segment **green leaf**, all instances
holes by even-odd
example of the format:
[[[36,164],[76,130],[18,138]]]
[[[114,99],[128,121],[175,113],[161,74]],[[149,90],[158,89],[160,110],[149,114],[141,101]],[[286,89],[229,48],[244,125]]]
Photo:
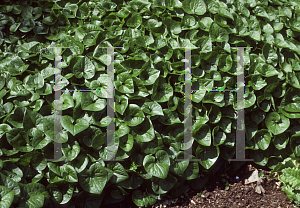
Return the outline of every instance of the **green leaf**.
[[[144,103],[141,108],[143,112],[148,114],[152,116],[159,115],[163,116],[164,115],[162,107],[155,101],[154,102],[148,101]]]
[[[192,101],[196,103],[200,103],[203,99],[206,93],[206,91],[202,90],[200,91],[198,91],[192,94]]]
[[[128,126],[136,126],[140,124],[144,121],[145,116],[143,112],[139,106],[135,104],[129,104],[128,107],[125,112],[125,121]]]
[[[212,24],[209,31],[210,36],[213,42],[228,42],[229,39],[229,35],[226,29],[220,26],[216,23],[212,23]]]
[[[255,133],[255,137],[254,139],[258,146],[261,150],[266,150],[269,146],[271,141],[271,137],[272,137],[270,132],[267,131],[269,130],[263,129],[262,130],[258,130],[256,134]]]
[[[285,40],[285,39],[282,34],[278,33],[276,33],[275,40],[274,39],[275,43],[275,47],[276,46],[280,48],[288,48],[290,47],[288,43]],[[277,32],[282,29],[283,25],[283,23],[278,23],[277,25],[273,26],[275,31],[276,32]]]
[[[290,18],[290,23],[289,23],[292,29],[293,30],[299,32],[300,32],[300,27],[299,20],[292,18]],[[287,7],[286,9],[288,9]]]
[[[150,118],[147,117],[143,122],[136,126],[131,127],[131,133],[135,140],[141,142],[149,142],[155,139],[155,134],[152,122],[151,122]],[[130,105],[132,105],[131,103]]]
[[[269,17],[264,8],[265,7],[260,6],[256,6],[253,11],[256,15],[262,17],[269,18]]]
[[[63,46],[66,47],[70,47],[71,52],[74,54],[72,55],[81,55],[84,51],[84,46],[81,42],[76,40],[73,36],[67,35],[61,38],[59,43]],[[79,57],[79,59],[82,59],[82,57]],[[87,57],[83,58],[86,60]],[[71,47],[69,46],[73,46]]]
[[[52,185],[50,189],[51,189],[50,191],[52,196],[55,200],[57,203],[64,204],[68,203],[71,199],[73,195],[74,188],[73,185],[64,183],[63,184],[58,186],[53,184],[50,185]]]
[[[103,110],[106,106],[106,100],[101,98],[99,99],[96,95],[91,92],[84,92],[81,97],[81,104],[82,110],[93,111],[98,111]]]
[[[219,107],[223,107],[225,104],[224,97],[224,93],[222,92],[207,92],[202,102],[205,103],[210,103],[214,104]]]
[[[30,75],[26,77],[25,77],[24,81],[23,81],[26,87],[28,86],[27,90],[28,89],[39,89],[43,87],[44,85],[44,81],[43,77],[40,73],[36,73],[38,74],[32,75],[34,76]]]
[[[152,182],[152,190],[157,194],[164,194],[166,193],[173,188],[177,181],[177,178],[169,174],[167,178],[165,179],[157,179],[155,178]]]
[[[24,129],[28,130],[39,125],[43,123],[43,120],[42,115],[36,112],[34,112],[29,109],[27,109],[25,115],[23,119],[23,123],[24,123],[23,125]]]
[[[88,33],[84,36],[83,41],[84,44],[89,47],[96,45],[96,41],[100,32],[101,31],[92,31]]]
[[[118,91],[122,93],[134,93],[134,87],[133,80],[130,74],[126,72],[124,72],[122,73],[117,75],[117,81],[115,81],[115,86]]]
[[[86,167],[88,164],[88,156],[84,156],[81,152],[76,158],[76,159],[72,161],[72,164],[75,169],[77,173],[81,173]]]
[[[76,4],[72,4],[69,2],[67,2],[67,3],[64,8],[63,7],[62,14],[63,14],[68,18],[74,18],[76,17],[76,13],[78,9],[78,5]]]
[[[24,107],[18,107],[10,116],[8,119],[8,122],[16,128],[22,128],[23,126],[23,121],[26,110],[26,108]]]
[[[175,111],[171,111],[168,109],[163,109],[163,114],[164,114],[163,116],[159,116],[158,120],[162,123],[166,125],[171,125],[177,123],[181,123],[181,121],[178,116],[178,113]]]
[[[163,179],[165,179],[167,176],[169,171],[170,161],[168,153],[163,150],[159,150],[155,155],[155,157],[150,155],[147,155],[145,156],[143,161],[143,165],[146,171],[153,176]]]
[[[70,116],[66,115],[62,117],[62,126],[69,132],[74,136],[79,133],[83,131],[89,127],[89,122],[85,119],[83,118],[77,119],[75,125],[73,125],[74,121],[74,119]]]
[[[189,164],[189,161],[188,160],[178,161],[174,162],[176,161],[171,160],[170,173],[175,174],[179,176],[183,176],[183,175]],[[179,152],[176,157],[176,159],[180,159],[184,157],[184,152]]]
[[[267,83],[263,78],[262,80],[262,76],[257,74],[253,75],[251,77],[251,87],[255,90],[260,90],[266,86],[267,84]]]
[[[121,137],[126,135],[130,132],[130,128],[124,123],[118,123],[117,125],[118,127],[118,131],[117,129],[115,133],[117,137]]]
[[[139,76],[139,77],[143,82],[144,85],[151,85],[156,81],[160,74],[160,71],[156,69],[152,68],[147,68],[143,70]]]
[[[15,85],[11,88],[10,95],[13,96],[26,96],[30,94],[30,90],[29,92],[24,86],[17,84]]]
[[[171,96],[169,100],[168,101],[168,109],[171,111],[175,111],[177,108],[179,102],[179,98],[175,96]]]
[[[131,27],[135,28],[141,25],[142,21],[142,19],[141,15],[137,13],[133,13],[131,17],[126,21],[126,25],[129,27]]]
[[[173,89],[171,85],[167,83],[166,82],[164,78],[159,77],[155,82],[153,86],[153,93],[151,97],[151,99],[157,102],[164,102],[168,101],[173,94]]]
[[[34,20],[30,18],[25,18],[27,19],[24,19],[19,28],[20,31],[24,33],[26,33],[30,31],[34,28],[35,24]]]
[[[142,84],[143,82],[139,79],[135,77],[133,77],[134,89],[134,93],[132,94],[128,94],[126,95],[130,98],[128,99],[140,99],[145,97],[149,95],[150,94],[148,89]]]
[[[217,160],[220,154],[220,151],[218,146],[203,147],[205,148],[201,149],[199,145],[196,150],[196,157],[202,161],[198,162],[206,169],[209,169]]]
[[[265,33],[272,34],[274,31],[273,27],[268,23],[267,24],[263,26],[263,30]]]
[[[137,174],[139,173],[132,172],[130,173],[129,174],[129,178],[119,183],[118,185],[127,189],[137,189],[143,182],[143,178],[142,178]]]
[[[271,77],[279,74],[279,73],[272,65],[263,63],[259,63],[256,68],[256,69],[262,76],[267,77]]]
[[[3,184],[4,187],[8,188],[14,192],[14,195],[19,196],[20,196],[21,192],[20,186],[14,181],[9,177],[4,175],[3,173],[0,173],[0,181],[2,185],[1,184],[1,188]]]
[[[219,122],[220,123],[218,123],[221,129],[226,133],[231,133],[232,120],[229,118],[223,116]]]
[[[51,139],[52,139],[53,142],[54,138],[54,115],[50,115],[52,116],[44,116],[43,119],[43,128],[45,135]]]
[[[233,61],[230,55],[224,54],[220,57],[219,63],[220,64],[218,64],[221,71],[226,72],[230,70],[232,66],[233,62]]]
[[[268,163],[269,157],[269,155],[265,153],[266,151],[259,150],[255,150],[250,152],[250,156],[249,157],[253,158],[255,163],[259,165],[264,166]]]
[[[224,7],[219,7],[219,13],[220,15],[230,19],[233,20],[234,20],[234,19],[230,11],[227,11],[229,10]]]
[[[4,208],[10,208],[12,204],[14,197],[14,191],[11,191],[11,189],[4,186],[0,186],[0,195],[1,197],[0,206]]]
[[[286,93],[284,97],[281,102],[280,107],[284,109],[282,110],[288,111],[286,112],[296,113],[300,112],[300,96],[299,98],[300,89],[290,88],[289,88]]]
[[[289,138],[286,133],[280,133],[282,134],[275,135],[273,139],[272,138],[273,143],[278,150],[280,150],[285,149],[287,144],[288,144]]]
[[[66,182],[70,182],[70,183],[74,182],[78,182],[78,179],[76,171],[74,167],[70,165],[64,164],[64,165],[60,167],[60,169],[61,175]]]
[[[117,184],[125,180],[130,177],[129,176],[127,172],[126,172],[124,168],[119,162],[113,163],[111,162],[107,167],[113,171],[113,175],[110,180],[110,182],[115,183],[113,184]]]
[[[214,124],[219,122],[221,119],[222,115],[220,110],[218,106],[214,105],[212,105],[208,114],[209,115],[209,119],[210,123]]]
[[[96,90],[92,91],[94,94],[101,98],[106,98],[108,97],[107,92],[108,79],[108,75],[106,74],[101,74],[98,78],[97,80],[93,80],[90,84],[90,88]],[[113,86],[113,84],[111,81],[111,86]]]
[[[263,54],[265,59],[268,64],[273,64],[271,65],[276,66],[278,61],[278,56],[276,52],[276,48],[272,47],[271,46],[270,44],[266,43],[263,47]]]
[[[86,191],[93,194],[101,194],[107,182],[107,172],[104,167],[99,164],[100,163],[93,163],[88,170],[86,169],[79,173],[79,183],[82,188]]]
[[[95,67],[89,58],[85,56],[81,56],[76,60],[78,60],[74,66],[73,68],[73,72],[76,78],[79,78],[84,77],[86,79],[90,79],[94,77],[95,73]]]
[[[119,138],[119,147],[124,150],[124,151],[129,152],[133,147],[134,140],[132,135],[130,134],[128,134]]]
[[[22,189],[22,194],[23,196],[19,205],[24,207],[28,207],[32,208],[37,207],[42,207],[47,204],[45,203],[48,199],[49,201],[50,196],[44,185],[40,184],[33,183],[29,183],[25,185],[21,185]],[[25,202],[24,198],[28,199]]]
[[[134,203],[138,206],[143,206],[147,207],[155,204],[156,200],[156,199],[152,197],[149,193],[145,192],[141,192],[138,188],[136,191],[135,189],[133,193],[132,194],[132,199]]]
[[[183,10],[187,13],[190,14],[202,15],[206,13],[207,9],[204,0],[184,0],[182,3]]]
[[[182,31],[180,22],[178,22],[169,17],[165,18],[164,17],[163,22],[164,24],[172,34],[178,34],[182,32],[180,31]],[[156,48],[161,48],[164,46],[158,46],[159,44],[158,42],[157,45],[158,47]]]
[[[292,71],[294,72],[288,72],[287,75],[287,80],[290,85],[296,88],[300,89],[300,72],[296,72]]]
[[[90,10],[88,7],[87,3],[85,2],[81,4],[78,8],[77,15],[80,19],[84,19],[88,18],[89,15],[91,11]]]
[[[209,17],[205,17],[201,18],[201,19],[199,23],[200,29],[204,31],[209,32],[209,30],[211,26],[214,21],[214,20]]]
[[[72,144],[72,148],[70,144],[66,143],[65,142],[62,146],[62,151],[64,156],[71,161],[75,159],[78,155],[80,152],[80,147],[78,142],[76,140],[73,146]]]
[[[299,178],[300,170],[294,167],[293,168],[289,167],[282,170],[282,174],[279,178],[283,183],[291,185],[292,188],[296,190],[300,190],[300,182]]]
[[[290,124],[290,120],[283,115],[281,113],[281,115],[276,112],[273,112],[268,114],[265,120],[266,125],[269,131],[275,135],[276,135],[280,134],[284,132],[289,128]]]
[[[120,95],[122,96],[116,96],[115,110],[122,115],[123,115],[125,111],[128,106],[128,97],[124,95]]]
[[[201,145],[206,146],[210,146],[211,144],[211,132],[210,127],[206,124],[202,124],[198,122],[193,125],[193,138]]]
[[[189,164],[184,173],[184,177],[182,177],[186,180],[191,180],[195,179],[199,177],[199,163],[196,161],[191,161],[193,162],[189,162]]]
[[[8,124],[0,124],[0,137],[1,139],[3,135],[8,132],[12,129]]]
[[[213,137],[213,144],[214,146],[218,146],[224,143],[226,139],[226,134],[222,131],[219,130],[219,126],[217,126],[213,129],[212,133]]]
[[[251,91],[247,96],[246,98],[245,96],[245,108],[248,108],[254,105],[256,100],[256,96],[255,96],[254,92]]]
[[[5,77],[1,76],[0,77],[0,91],[5,85]]]
[[[65,109],[73,108],[74,106],[74,101],[72,96],[68,94],[64,94],[61,96],[62,102],[62,110],[67,110]]]
[[[39,51],[39,47],[38,49],[40,43],[36,41],[32,41],[32,42],[22,44],[20,47],[23,51],[30,53],[37,53]]]
[[[163,148],[163,142],[161,138],[160,137],[157,132],[155,132],[156,136],[156,138],[149,142],[145,142],[139,143],[141,145],[141,149],[143,153],[148,154],[155,154],[158,150],[162,150]]]
[[[188,28],[194,26],[196,23],[196,21],[194,17],[190,15],[186,15],[188,16],[184,16],[182,22],[184,26]]]

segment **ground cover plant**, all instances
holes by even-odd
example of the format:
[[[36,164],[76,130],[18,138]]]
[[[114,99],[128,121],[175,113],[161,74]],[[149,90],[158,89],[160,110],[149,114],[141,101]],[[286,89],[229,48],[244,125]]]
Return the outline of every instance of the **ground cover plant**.
[[[137,206],[148,207],[168,194],[177,199],[188,187],[197,190],[203,187],[211,175],[230,159],[235,157],[236,105],[236,92],[196,91],[203,89],[236,89],[237,61],[237,49],[231,46],[246,46],[244,57],[245,79],[245,96],[246,158],[254,159],[255,163],[273,170],[272,175],[282,180],[287,196],[294,202],[300,201],[299,161],[300,153],[300,59],[300,4],[299,0],[245,0],[241,1],[225,0],[106,0],[92,1],[74,0],[69,1],[57,0],[3,0],[0,6],[0,159],[0,207],[60,207],[64,205],[71,207],[96,207],[120,202],[129,197]],[[106,50],[106,46],[123,48],[114,48],[115,90],[115,144],[116,158],[124,161],[103,161],[106,157],[106,127],[111,121],[106,114],[107,67],[110,61]],[[62,48],[61,81],[55,90],[71,89],[62,93],[62,149],[64,161],[47,161],[54,158],[54,67],[54,51],[46,46],[62,46],[71,48]],[[184,68],[185,50],[182,46],[192,48],[192,104],[193,131],[191,142],[193,158],[201,161],[174,161],[184,157],[184,133],[185,73]],[[81,89],[100,89],[96,91],[85,91]]]

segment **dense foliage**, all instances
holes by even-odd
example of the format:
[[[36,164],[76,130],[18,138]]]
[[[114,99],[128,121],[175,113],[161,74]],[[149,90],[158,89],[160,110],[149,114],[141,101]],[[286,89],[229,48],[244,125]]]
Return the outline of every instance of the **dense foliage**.
[[[231,46],[249,46],[245,51],[245,96],[246,158],[251,158],[256,163],[282,173],[281,179],[286,184],[285,188],[291,200],[300,201],[299,163],[300,151],[300,42],[300,4],[299,0],[140,0],[69,0],[2,0],[0,7],[0,148],[0,207],[55,207],[68,203],[69,207],[93,207],[122,201],[126,197],[130,197],[137,206],[149,206],[169,192],[174,197],[178,197],[190,186],[196,190],[204,186],[210,174],[222,164],[235,156],[236,102],[236,92],[196,91],[192,96],[193,137],[189,144],[193,150],[193,158],[201,161],[174,161],[183,158],[184,152],[183,132],[184,124],[184,69],[185,49],[175,47],[192,47],[192,89],[236,89],[237,61],[237,49]],[[45,161],[53,158],[54,106],[54,50],[46,46],[59,46],[70,47],[62,49],[62,82],[56,84],[56,90],[69,89],[74,91],[64,91],[62,97],[62,143],[63,158],[70,161]],[[106,161],[106,125],[113,121],[106,118],[107,65],[111,62],[106,50],[106,46],[123,47],[114,49],[115,89],[115,143],[116,159],[124,159],[120,162]],[[100,89],[97,91],[75,91],[77,89]]]

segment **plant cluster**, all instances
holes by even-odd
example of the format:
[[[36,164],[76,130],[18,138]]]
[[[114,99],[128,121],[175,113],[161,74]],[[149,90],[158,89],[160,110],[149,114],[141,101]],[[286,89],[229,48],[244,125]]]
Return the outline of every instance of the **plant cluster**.
[[[137,206],[146,207],[152,205],[168,193],[176,198],[185,193],[189,186],[196,190],[204,186],[210,174],[220,161],[226,162],[235,156],[236,104],[236,93],[209,90],[236,89],[237,63],[237,49],[232,47],[246,46],[244,57],[245,78],[246,158],[254,159],[255,163],[278,171],[286,158],[293,160],[300,157],[300,42],[300,4],[299,0],[111,0],[3,0],[0,9],[0,208],[27,207],[34,208],[67,204],[71,207],[98,207],[102,205],[120,202],[129,196]],[[185,63],[185,49],[179,47],[191,47],[192,73],[192,111],[193,124],[192,137],[188,144],[184,143]],[[64,161],[46,161],[54,158],[54,90],[70,89],[63,92],[60,100],[62,104],[62,149]],[[114,52],[115,121],[108,118],[106,114],[107,66],[112,62],[104,47],[115,47]],[[291,199],[299,200],[299,171],[293,167],[282,171],[281,179],[285,182],[287,192]],[[106,127],[111,121],[115,123],[115,158],[123,161],[106,161]],[[47,47],[63,46],[62,51],[62,69],[61,82],[54,83],[54,50]],[[186,145],[192,147],[192,157],[201,161],[174,161],[183,158]],[[83,93],[82,89],[98,89]]]

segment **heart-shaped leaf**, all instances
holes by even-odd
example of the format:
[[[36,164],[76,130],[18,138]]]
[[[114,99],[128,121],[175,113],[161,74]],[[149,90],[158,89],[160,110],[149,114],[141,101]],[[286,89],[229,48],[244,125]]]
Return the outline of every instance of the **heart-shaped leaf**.
[[[82,188],[89,193],[96,194],[101,194],[107,182],[107,172],[103,166],[102,166],[98,163],[93,163],[88,170],[86,169],[80,173],[79,174],[79,183]]]
[[[210,127],[206,124],[202,124],[197,122],[197,123],[194,124],[193,129],[193,138],[201,145],[206,146],[210,146],[211,144],[211,132]]]
[[[255,139],[254,137],[255,142],[261,150],[266,150],[269,146],[271,141],[271,137],[272,137],[270,132],[267,130],[265,129],[261,129],[263,130],[258,130],[256,134],[255,135]]]
[[[276,112],[273,112],[268,114],[265,121],[266,125],[270,132],[271,132],[275,135],[276,135],[280,134],[284,132],[289,128],[290,124],[290,120],[283,115]]]
[[[114,102],[116,102],[115,106],[115,110],[122,115],[123,115],[128,105],[128,97],[126,95],[122,95],[120,96],[116,96],[116,101]]]
[[[169,171],[170,161],[168,153],[163,150],[159,150],[155,155],[155,157],[150,155],[146,155],[143,161],[143,165],[146,171],[150,174],[154,176],[159,178],[164,179],[167,177]]]
[[[66,115],[62,117],[62,126],[69,132],[74,136],[83,131],[89,127],[89,123],[86,119],[82,118],[77,119],[75,125],[73,125],[74,121],[74,119],[70,116]]]
[[[84,56],[79,56],[77,60],[78,60],[75,64],[73,68],[73,72],[76,78],[79,78],[84,77],[86,79],[90,79],[94,77],[95,73],[95,67],[94,65],[88,57]]]
[[[201,160],[199,163],[206,169],[209,169],[217,160],[220,154],[220,151],[218,146],[213,146],[201,148],[200,147],[199,145],[196,150],[196,154],[197,158]]]
[[[139,106],[135,104],[129,104],[128,107],[125,112],[125,121],[128,126],[136,126],[140,124],[144,121],[145,116],[143,112]]]
[[[94,94],[91,92],[84,92],[81,97],[81,106],[83,110],[94,111],[98,111],[103,110],[106,106],[106,100],[104,99],[98,99],[98,97]],[[93,101],[97,100],[96,101],[96,102]]]

